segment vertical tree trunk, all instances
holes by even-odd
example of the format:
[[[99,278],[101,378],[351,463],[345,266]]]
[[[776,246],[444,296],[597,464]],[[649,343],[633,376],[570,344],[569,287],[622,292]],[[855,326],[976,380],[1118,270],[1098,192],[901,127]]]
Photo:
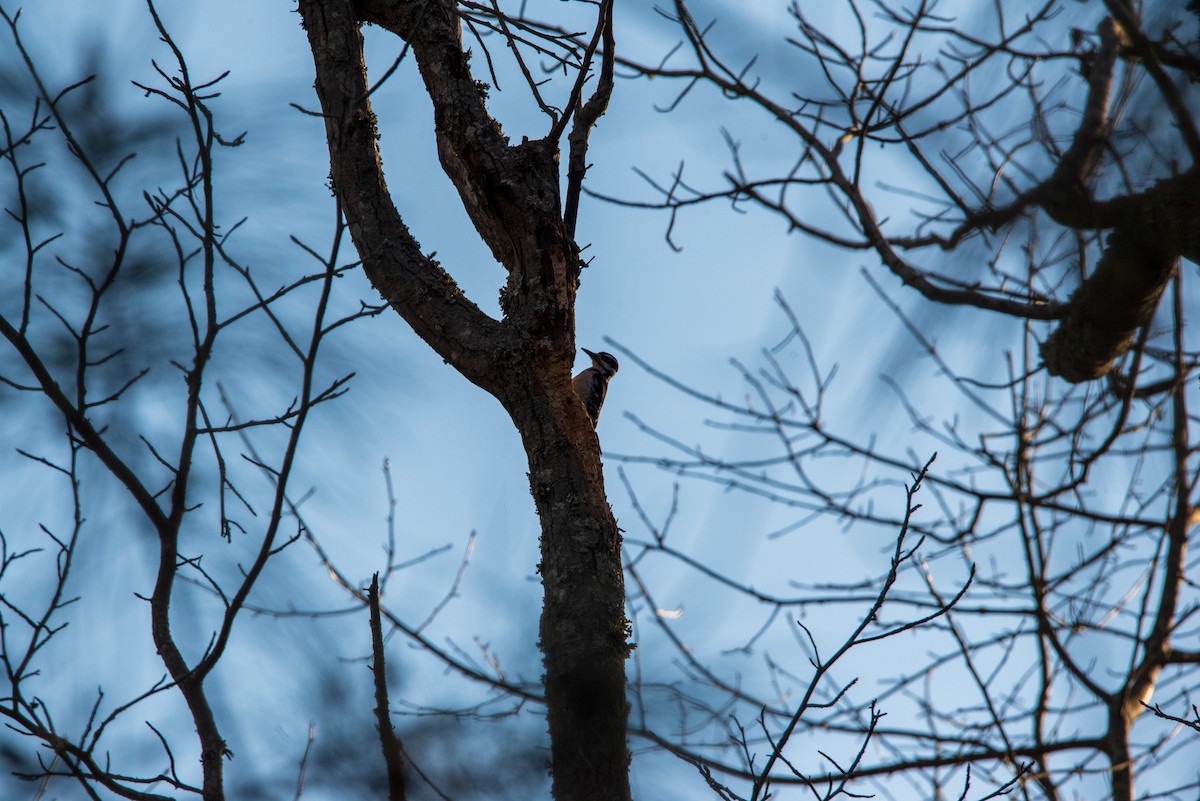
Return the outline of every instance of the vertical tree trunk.
[[[624,593],[620,535],[605,496],[597,439],[573,393],[566,400],[580,407],[575,415],[554,414],[547,404],[521,404],[514,417],[522,434],[529,461],[531,489],[542,525],[540,571],[545,593],[540,630],[552,757],[553,797],[559,801],[629,800],[629,754],[626,739],[628,705],[624,691],[629,629],[624,613]]]

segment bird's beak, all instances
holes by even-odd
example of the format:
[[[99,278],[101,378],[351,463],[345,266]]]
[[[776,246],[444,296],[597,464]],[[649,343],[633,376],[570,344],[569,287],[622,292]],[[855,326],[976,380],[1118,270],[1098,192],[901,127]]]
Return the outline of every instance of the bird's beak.
[[[580,348],[583,352],[593,359],[597,359],[597,354],[591,351],[586,348]]]

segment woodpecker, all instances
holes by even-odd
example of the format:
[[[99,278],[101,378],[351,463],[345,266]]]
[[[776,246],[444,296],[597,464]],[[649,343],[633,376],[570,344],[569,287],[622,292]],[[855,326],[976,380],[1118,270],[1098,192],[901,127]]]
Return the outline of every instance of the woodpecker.
[[[605,352],[595,353],[585,348],[581,348],[592,359],[592,365],[579,373],[572,380],[573,388],[583,403],[587,412],[595,428],[604,401],[609,380],[617,373],[619,365],[615,357]]]

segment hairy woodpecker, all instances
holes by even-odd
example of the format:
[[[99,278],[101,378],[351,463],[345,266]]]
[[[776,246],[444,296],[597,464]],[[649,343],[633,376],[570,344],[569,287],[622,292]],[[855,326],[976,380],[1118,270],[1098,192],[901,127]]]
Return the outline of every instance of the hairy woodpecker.
[[[580,348],[592,359],[592,365],[579,373],[572,380],[573,388],[583,403],[587,412],[595,428],[604,401],[609,380],[617,373],[619,365],[615,357],[605,352],[596,353],[584,348]]]

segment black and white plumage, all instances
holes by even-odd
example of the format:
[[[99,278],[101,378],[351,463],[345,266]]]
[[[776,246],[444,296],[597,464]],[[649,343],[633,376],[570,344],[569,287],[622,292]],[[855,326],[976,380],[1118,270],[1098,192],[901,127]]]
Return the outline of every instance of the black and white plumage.
[[[572,380],[573,388],[583,403],[594,427],[596,426],[605,397],[609,380],[617,373],[619,365],[615,357],[605,352],[596,353],[584,348],[580,349],[592,359],[592,365],[579,373]]]

